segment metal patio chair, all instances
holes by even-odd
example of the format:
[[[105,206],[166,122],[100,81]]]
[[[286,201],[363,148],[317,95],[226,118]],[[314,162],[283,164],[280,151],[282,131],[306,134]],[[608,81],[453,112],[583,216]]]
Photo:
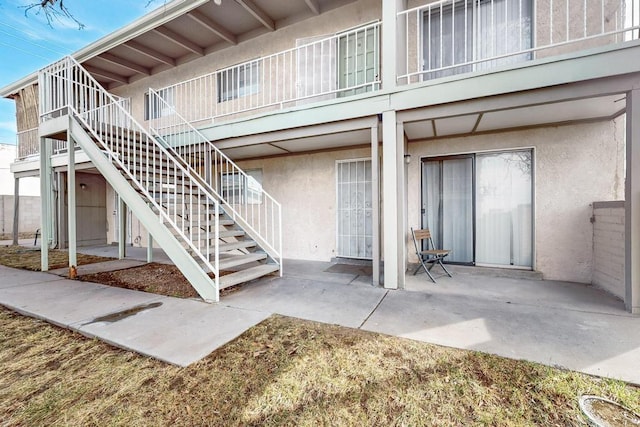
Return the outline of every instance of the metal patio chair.
[[[412,235],[416,251],[420,264],[413,273],[415,276],[421,267],[435,284],[437,282],[431,273],[431,269],[437,264],[439,264],[448,276],[452,277],[451,273],[447,270],[442,261],[451,251],[442,249],[436,249],[429,229],[421,229],[415,230],[411,228]],[[422,241],[427,240],[426,250],[422,250]],[[426,264],[430,264],[428,268]]]

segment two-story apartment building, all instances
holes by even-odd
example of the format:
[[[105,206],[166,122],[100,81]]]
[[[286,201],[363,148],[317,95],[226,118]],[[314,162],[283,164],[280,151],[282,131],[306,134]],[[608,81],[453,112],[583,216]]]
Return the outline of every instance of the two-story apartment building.
[[[452,250],[448,261],[468,265],[537,270],[550,279],[591,283],[593,260],[592,202],[625,199],[626,223],[625,239],[625,258],[611,261],[624,271],[623,293],[629,311],[640,311],[640,5],[638,0],[283,0],[176,0],[66,58],[0,90],[0,95],[17,100],[20,156],[12,167],[16,177],[41,174],[45,240],[51,245],[68,245],[73,255],[76,245],[100,241],[162,246],[205,299],[218,300],[218,289],[282,269],[282,257],[324,261],[339,257],[373,260],[375,285],[382,279],[385,288],[403,288],[407,263],[416,261],[409,228],[431,228],[437,245]],[[238,271],[219,278],[221,270]]]

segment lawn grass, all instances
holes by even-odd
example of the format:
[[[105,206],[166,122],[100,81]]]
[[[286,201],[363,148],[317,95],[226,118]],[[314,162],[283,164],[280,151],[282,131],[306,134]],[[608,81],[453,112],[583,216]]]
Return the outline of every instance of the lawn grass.
[[[9,267],[25,269],[35,271],[41,271],[41,252],[39,248],[31,248],[19,246],[0,246],[0,265],[4,265]],[[69,266],[68,257],[68,252],[60,250],[49,250],[49,270],[64,268]],[[113,258],[82,254],[78,252],[77,257],[78,265],[82,265],[113,260]]]
[[[452,349],[353,329],[278,316],[273,316],[189,368],[181,368],[112,347],[106,344],[0,308],[0,424],[4,426],[39,425],[211,425],[222,426],[245,425],[443,425],[552,426],[585,425],[578,408],[578,397],[583,394],[602,395],[624,404],[637,412],[640,408],[640,389],[618,381],[597,378],[531,363],[512,360],[476,352]]]

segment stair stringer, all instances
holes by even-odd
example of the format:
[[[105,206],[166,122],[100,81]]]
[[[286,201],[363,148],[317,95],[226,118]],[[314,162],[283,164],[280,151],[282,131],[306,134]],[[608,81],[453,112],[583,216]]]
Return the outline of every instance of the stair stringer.
[[[122,175],[119,171],[96,145],[91,137],[74,116],[70,118],[70,130],[72,137],[87,155],[93,164],[136,215],[145,228],[162,248],[170,259],[188,280],[204,301],[209,302],[219,302],[219,293],[215,283],[181,244],[166,226],[160,221],[158,216]]]

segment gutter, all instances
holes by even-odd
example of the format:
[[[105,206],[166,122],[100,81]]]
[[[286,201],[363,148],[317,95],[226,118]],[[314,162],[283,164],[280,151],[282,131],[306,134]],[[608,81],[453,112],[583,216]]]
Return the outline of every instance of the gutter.
[[[210,0],[173,0],[171,3],[161,6],[131,23],[82,48],[71,55],[74,59],[80,63],[87,61],[113,48],[137,37],[147,32],[179,17],[192,10],[208,2]],[[0,88],[0,96],[6,98],[11,98],[20,90],[37,82],[37,78],[38,72],[36,71],[4,87]]]

